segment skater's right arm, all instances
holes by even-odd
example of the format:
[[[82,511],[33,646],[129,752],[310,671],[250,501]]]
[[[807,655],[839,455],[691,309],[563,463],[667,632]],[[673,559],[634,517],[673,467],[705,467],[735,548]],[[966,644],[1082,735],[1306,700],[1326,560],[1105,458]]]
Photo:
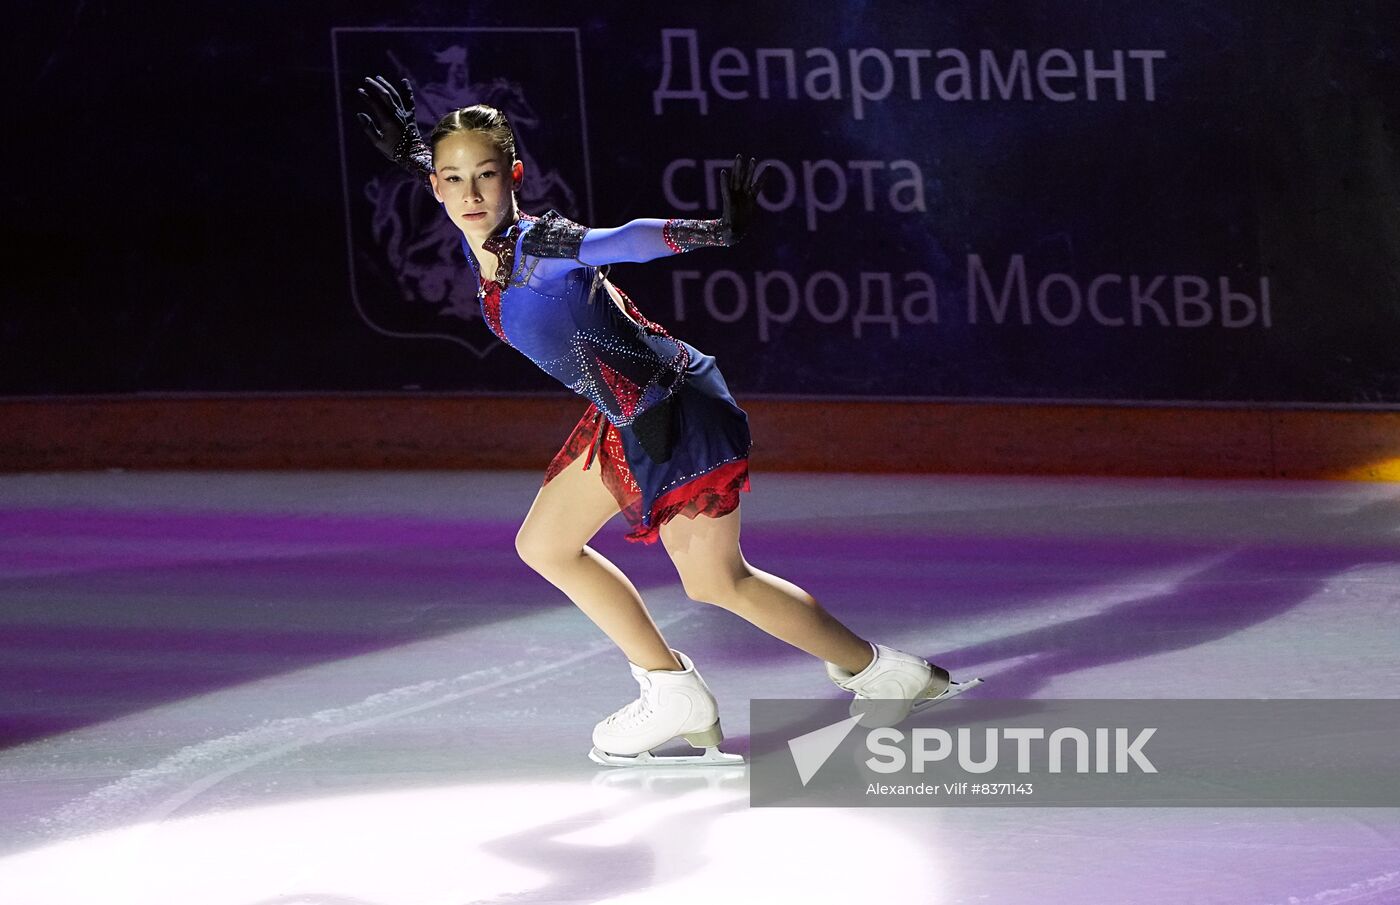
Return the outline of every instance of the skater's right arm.
[[[428,177],[433,171],[432,152],[421,136],[416,122],[412,89],[407,79],[402,79],[403,96],[383,77],[365,78],[366,87],[357,89],[364,102],[367,112],[358,112],[357,117],[371,143],[387,158],[419,178],[431,189]]]

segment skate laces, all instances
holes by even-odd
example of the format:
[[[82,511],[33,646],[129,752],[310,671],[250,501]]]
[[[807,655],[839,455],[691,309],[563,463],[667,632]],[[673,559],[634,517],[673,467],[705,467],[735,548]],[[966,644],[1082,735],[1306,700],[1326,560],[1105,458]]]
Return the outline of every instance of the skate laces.
[[[605,723],[624,729],[631,728],[651,713],[651,688],[650,683],[643,685],[641,696],[621,708],[606,719]]]
[[[632,728],[650,713],[650,708],[646,706],[644,699],[639,698],[626,706],[609,718],[608,722],[619,728],[627,729]]]

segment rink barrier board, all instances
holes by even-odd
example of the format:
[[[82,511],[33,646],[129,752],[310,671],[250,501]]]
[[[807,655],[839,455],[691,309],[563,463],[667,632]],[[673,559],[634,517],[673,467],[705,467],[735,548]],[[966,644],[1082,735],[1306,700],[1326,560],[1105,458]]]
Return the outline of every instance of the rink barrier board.
[[[961,403],[744,399],[755,442],[751,460],[756,471],[806,471],[1329,479],[1400,481],[1400,412],[1170,406]],[[586,405],[579,399],[517,396],[75,397],[0,401],[0,470],[177,469],[544,469]]]

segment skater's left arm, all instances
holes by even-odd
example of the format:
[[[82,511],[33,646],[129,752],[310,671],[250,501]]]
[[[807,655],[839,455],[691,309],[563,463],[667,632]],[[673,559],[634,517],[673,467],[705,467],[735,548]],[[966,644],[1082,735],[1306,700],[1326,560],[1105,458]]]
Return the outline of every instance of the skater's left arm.
[[[758,211],[757,201],[767,169],[755,177],[755,160],[736,155],[734,169],[721,171],[722,216],[718,219],[646,218],[635,219],[619,227],[584,229],[574,257],[581,264],[593,267],[622,262],[643,262],[708,246],[735,246],[749,230]]]
[[[588,229],[580,243],[577,260],[588,267],[624,262],[640,263],[709,246],[733,246],[739,240],[731,225],[721,219],[639,218],[617,227]]]

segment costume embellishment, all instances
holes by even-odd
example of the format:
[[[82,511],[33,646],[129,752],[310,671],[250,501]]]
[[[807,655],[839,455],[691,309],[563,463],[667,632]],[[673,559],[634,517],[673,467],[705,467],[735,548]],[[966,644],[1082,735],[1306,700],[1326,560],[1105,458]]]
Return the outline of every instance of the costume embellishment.
[[[601,377],[617,402],[622,418],[631,421],[642,396],[642,388],[632,381],[595,357]]]
[[[394,153],[394,159],[399,166],[420,177],[427,183],[428,176],[434,172],[431,149],[422,138],[415,126],[404,129]]]
[[[627,315],[636,324],[642,327],[643,331],[650,335],[674,339],[661,325],[648,319],[636,306],[630,297],[618,285],[608,282],[623,300]],[[681,347],[685,360],[679,367],[683,370],[689,363],[689,354]]]
[[[480,283],[479,296],[483,313],[489,329],[500,339],[510,345],[509,341],[505,335],[501,319],[501,288],[499,284],[481,278]]]
[[[681,253],[708,246],[729,246],[735,244],[731,228],[726,222],[720,219],[708,219],[704,220],[671,218],[664,223],[662,233],[663,240],[673,253]]]
[[[483,248],[497,257],[497,270],[493,277],[479,276],[483,281],[492,280],[503,287],[517,287],[527,285],[538,263],[538,261],[530,262],[517,274],[514,259],[516,243],[520,236],[523,222],[532,222],[538,219],[532,215],[521,213],[514,224],[503,234],[490,237],[483,241]],[[486,290],[484,283],[478,290],[478,297],[484,299]]]
[[[522,243],[522,251],[528,255],[545,258],[570,258],[578,261],[580,246],[589,229],[564,217],[553,209],[544,214],[526,235]]]

